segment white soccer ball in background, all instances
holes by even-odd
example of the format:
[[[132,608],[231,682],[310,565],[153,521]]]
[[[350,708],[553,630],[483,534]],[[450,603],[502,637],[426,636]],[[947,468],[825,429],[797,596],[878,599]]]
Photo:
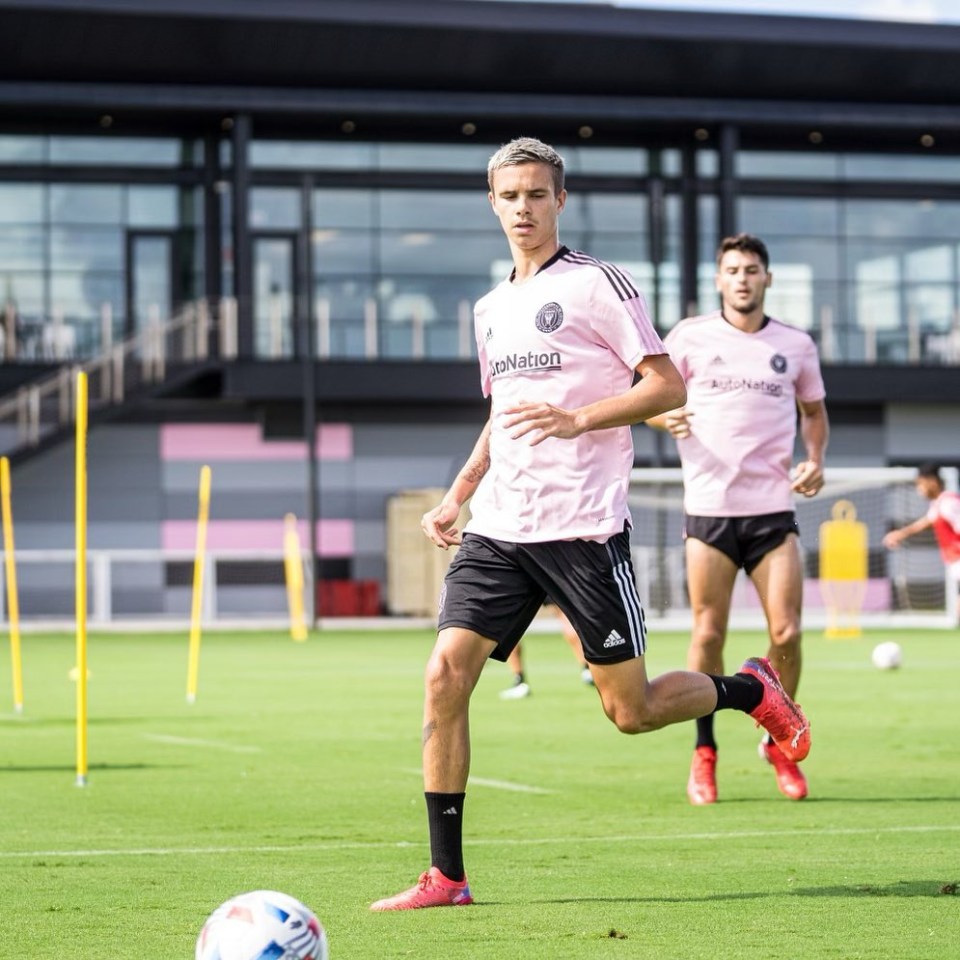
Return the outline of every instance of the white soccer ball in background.
[[[327,960],[328,952],[325,932],[316,915],[305,905],[291,896],[273,891],[258,890],[236,895],[217,908],[206,921],[197,940],[195,955],[196,960]]]
[[[902,663],[902,651],[900,645],[892,641],[879,643],[873,650],[872,655],[872,661],[874,666],[879,669],[886,670],[896,669],[900,667]]]

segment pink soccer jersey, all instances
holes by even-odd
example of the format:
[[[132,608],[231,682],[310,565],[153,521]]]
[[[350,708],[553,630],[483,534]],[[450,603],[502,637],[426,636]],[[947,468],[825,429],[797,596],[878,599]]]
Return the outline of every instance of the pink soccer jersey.
[[[813,402],[824,398],[825,392],[816,347],[809,335],[772,318],[756,333],[746,333],[726,322],[719,311],[681,321],[665,338],[671,357],[686,381],[688,396],[686,409],[691,412],[691,436],[678,441],[684,481],[684,508],[689,515],[733,517],[749,516],[794,510],[790,476],[796,436],[797,401]]]
[[[503,410],[521,401],[543,401],[571,410],[630,389],[635,369],[644,357],[668,352],[649,320],[643,300],[630,277],[617,267],[564,247],[533,277],[519,286],[505,280],[479,301],[475,308],[475,326],[484,396],[491,396],[490,467],[471,499],[472,517],[465,530],[512,542],[537,542],[575,538],[603,540],[621,531],[628,517],[627,490],[634,449],[629,426],[587,432],[574,440],[550,438],[533,447],[528,436],[514,440],[503,426]]]

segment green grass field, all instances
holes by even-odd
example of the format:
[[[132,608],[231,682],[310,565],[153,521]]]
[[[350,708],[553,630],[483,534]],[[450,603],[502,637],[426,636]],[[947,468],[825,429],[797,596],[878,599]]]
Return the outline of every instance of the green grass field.
[[[12,714],[7,654],[0,737],[0,959],[188,959],[205,916],[229,895],[255,888],[282,889],[311,905],[327,928],[332,960],[571,958],[924,960],[960,956],[960,771],[955,735],[960,637],[948,632],[876,632],[855,642],[806,638],[802,702],[812,721],[811,796],[798,804],[782,798],[756,751],[759,734],[741,713],[719,717],[721,803],[704,809],[688,806],[685,789],[693,732],[690,724],[631,739],[607,722],[559,635],[533,635],[525,648],[532,698],[502,703],[496,694],[509,682],[505,666],[490,662],[472,701],[473,769],[466,807],[466,858],[475,907],[372,915],[367,904],[412,883],[429,860],[419,767],[422,669],[433,639],[429,632],[349,633],[327,630],[298,645],[279,633],[204,636],[198,702],[185,704],[187,637],[170,635],[94,635],[90,642],[89,784],[76,787],[72,636],[25,636],[23,643],[26,710]],[[683,665],[686,636],[653,635],[647,664],[651,675]],[[872,645],[892,637],[904,647],[904,669],[880,673],[869,664]],[[766,647],[759,634],[731,637],[728,666]]]

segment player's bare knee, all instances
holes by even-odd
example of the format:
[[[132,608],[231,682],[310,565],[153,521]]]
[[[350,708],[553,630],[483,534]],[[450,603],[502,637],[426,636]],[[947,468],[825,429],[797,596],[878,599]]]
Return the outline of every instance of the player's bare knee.
[[[801,630],[799,622],[786,621],[772,627],[770,633],[771,642],[782,656],[790,656],[799,648],[801,637]]]
[[[434,652],[428,661],[425,673],[425,694],[428,702],[437,705],[461,703],[468,700],[474,684],[474,679],[465,666],[443,653]]]
[[[656,720],[652,713],[644,706],[617,702],[605,706],[605,712],[607,716],[620,732],[631,735],[649,732],[659,728],[660,724]]]

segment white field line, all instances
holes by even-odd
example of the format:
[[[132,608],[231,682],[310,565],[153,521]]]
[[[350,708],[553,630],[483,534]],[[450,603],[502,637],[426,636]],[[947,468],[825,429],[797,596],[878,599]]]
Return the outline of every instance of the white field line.
[[[219,750],[236,753],[261,753],[261,747],[250,745],[239,745],[216,741],[201,739],[187,738],[173,735],[144,733],[143,738],[155,742],[181,746],[196,747]]]
[[[880,828],[848,828],[796,830],[761,830],[665,834],[657,835],[645,834],[602,836],[571,836],[544,838],[496,838],[464,841],[465,846],[474,847],[510,844],[516,846],[560,846],[586,842],[595,844],[610,843],[678,843],[707,840],[716,841],[723,840],[764,839],[805,836],[814,839],[833,836],[860,836],[875,837],[902,834],[960,833],[959,825],[921,825]],[[201,855],[316,852],[355,849],[368,850],[409,848],[427,846],[427,841],[386,841],[364,842],[337,841],[290,845],[274,845],[149,848],[0,851],[0,859],[24,859],[44,857],[89,857]]]
[[[507,781],[470,776],[468,786],[482,786],[512,792],[546,795],[556,793],[554,791],[544,788]],[[422,776],[422,770],[415,768],[407,768],[404,772],[418,776]]]

